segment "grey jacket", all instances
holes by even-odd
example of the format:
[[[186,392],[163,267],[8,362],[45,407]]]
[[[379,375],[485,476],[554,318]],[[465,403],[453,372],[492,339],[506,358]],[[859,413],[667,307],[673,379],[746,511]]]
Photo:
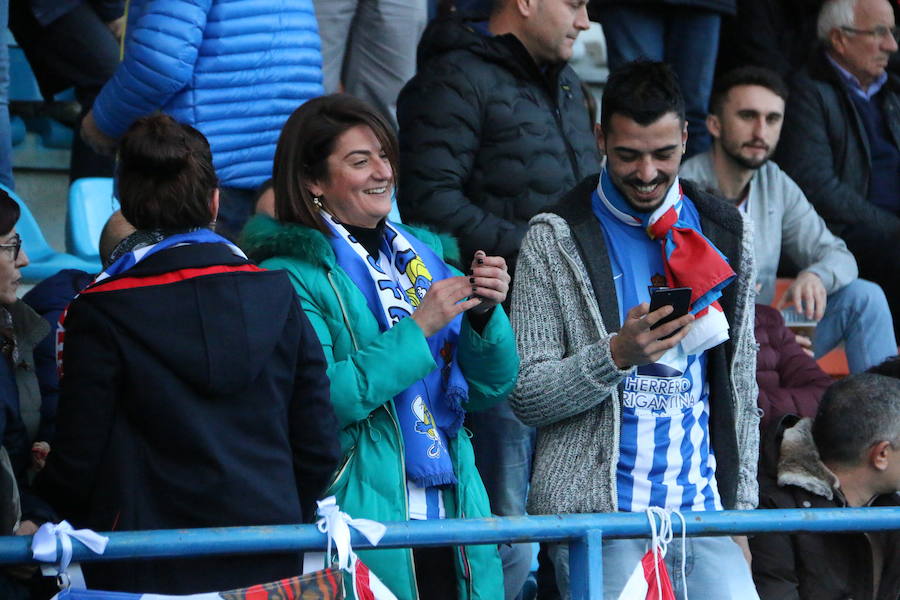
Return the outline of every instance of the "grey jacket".
[[[755,172],[750,182],[748,213],[753,226],[755,264],[761,289],[757,298],[758,302],[768,304],[773,301],[778,265],[782,253],[786,254],[799,269],[819,275],[828,294],[834,293],[857,278],[858,270],[856,261],[844,242],[832,234],[795,182],[770,160]],[[684,178],[695,181],[703,189],[720,196],[717,179],[714,169],[712,150],[687,160],[679,174]]]
[[[631,370],[619,370],[613,361],[609,344],[620,324],[611,268],[602,233],[590,206],[590,195],[599,180],[596,175],[585,180],[560,203],[557,214],[543,213],[533,218],[522,247],[512,298],[512,321],[522,362],[518,382],[509,402],[524,424],[539,427],[527,510],[533,514],[608,512],[617,510],[616,469],[618,464],[621,393],[617,387]],[[758,424],[755,343],[753,335],[753,259],[751,234],[737,210],[683,182],[685,192],[698,208],[704,232],[729,259],[740,276],[724,290],[721,303],[731,326],[729,341],[709,351],[710,427],[716,454],[719,491],[725,508],[752,509],[757,503]]]

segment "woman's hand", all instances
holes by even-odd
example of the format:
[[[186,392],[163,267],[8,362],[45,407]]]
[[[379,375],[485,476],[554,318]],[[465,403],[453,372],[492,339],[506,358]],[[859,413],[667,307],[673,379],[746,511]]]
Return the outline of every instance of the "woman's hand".
[[[467,277],[457,276],[434,282],[425,295],[421,305],[413,313],[412,318],[422,330],[425,336],[429,337],[444,327],[456,316],[482,303],[482,299],[473,297],[466,301],[466,297],[472,296],[472,285]]]
[[[478,250],[474,255],[470,270],[472,275],[469,279],[472,295],[481,298],[482,302],[472,310],[476,313],[486,313],[495,306],[502,303],[506,300],[511,280],[504,257],[495,256],[487,256],[485,252]]]

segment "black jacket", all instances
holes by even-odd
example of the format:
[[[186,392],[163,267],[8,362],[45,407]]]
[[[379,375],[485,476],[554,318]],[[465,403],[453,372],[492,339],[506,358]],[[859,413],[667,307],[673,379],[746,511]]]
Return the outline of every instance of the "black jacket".
[[[750,539],[754,580],[761,600],[779,599],[842,600],[896,600],[900,595],[900,532],[807,533],[789,534],[776,532],[757,535]],[[759,473],[760,487],[759,509],[818,508],[846,507],[842,494],[833,491],[834,475],[821,463],[811,435],[810,418],[799,421],[797,416],[786,416],[767,431],[762,441]],[[873,544],[883,548],[882,569],[878,594],[873,593]],[[900,494],[879,495],[872,506],[900,506]]]
[[[418,73],[403,89],[398,100],[400,154],[399,205],[405,221],[426,223],[459,237],[464,264],[476,249],[504,257],[512,265],[531,217],[556,202],[586,175],[600,170],[599,155],[578,77],[567,64],[541,71],[521,42],[512,34],[489,37],[476,30],[474,23],[451,18],[434,20],[424,34],[418,49]]]
[[[868,201],[867,196],[871,164],[867,135],[862,121],[849,96],[850,92],[826,57],[821,49],[814,57],[807,68],[794,78],[785,113],[785,121],[775,160],[798,184],[832,230],[839,235],[851,226],[858,225],[889,235],[900,236],[900,218]],[[900,148],[900,77],[891,74],[879,95],[886,121],[896,144]]]
[[[590,0],[588,12],[592,15],[592,20],[599,21],[594,13],[592,9],[601,6],[609,6],[616,5],[629,6],[644,5],[649,6],[658,5],[693,8],[706,9],[728,15],[735,15],[736,7],[736,0]]]
[[[251,270],[246,260],[233,256],[223,244],[197,244],[162,250],[131,269],[83,292],[72,304],[65,320],[64,366],[55,441],[47,466],[38,479],[39,489],[64,518],[76,525],[102,531],[300,523],[311,518],[314,501],[328,484],[339,457],[336,420],[330,403],[324,356],[316,334],[299,306],[288,278],[283,272]],[[95,563],[86,574],[91,587],[124,591],[180,594],[236,588],[298,574],[298,554],[128,563]],[[193,276],[183,270],[207,267],[225,272]],[[178,271],[187,278],[168,283],[158,278]]]
[[[721,26],[719,52],[716,67],[717,74],[723,74],[733,69],[746,65],[766,67],[775,70],[786,80],[807,63],[816,44],[816,19],[823,0],[737,0],[735,17],[724,19]]]

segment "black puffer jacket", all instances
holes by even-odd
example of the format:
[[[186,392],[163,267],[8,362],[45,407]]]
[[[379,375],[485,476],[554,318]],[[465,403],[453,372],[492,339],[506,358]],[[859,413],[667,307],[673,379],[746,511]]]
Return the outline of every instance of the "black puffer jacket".
[[[600,170],[599,156],[578,78],[568,65],[549,69],[543,74],[520,41],[511,34],[489,37],[476,30],[474,23],[451,18],[435,20],[425,32],[418,50],[418,74],[403,88],[398,101],[400,152],[399,206],[404,220],[429,224],[458,237],[465,263],[476,249],[505,257],[512,266],[530,218],[556,202],[585,176]]]
[[[867,136],[861,119],[849,96],[849,92],[821,49],[804,72],[799,72],[793,81],[785,113],[785,121],[780,142],[775,157],[776,161],[801,188],[833,231],[839,235],[851,225],[860,224],[887,235],[900,235],[900,218],[869,202],[867,196],[871,164]],[[887,123],[896,143],[900,146],[900,77],[889,73],[889,79],[879,94]]]

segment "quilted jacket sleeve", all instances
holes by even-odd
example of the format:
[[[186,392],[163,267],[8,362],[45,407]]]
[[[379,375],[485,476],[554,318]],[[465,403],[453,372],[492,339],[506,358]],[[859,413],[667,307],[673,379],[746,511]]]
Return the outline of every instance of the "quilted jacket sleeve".
[[[398,201],[404,221],[426,223],[452,233],[459,238],[464,249],[483,249],[487,254],[503,256],[511,265],[527,229],[527,225],[514,223],[487,211],[477,203],[477,199],[469,198],[465,191],[482,138],[482,94],[472,84],[460,66],[450,61],[435,61],[429,64],[429,70],[420,74],[405,87],[398,98],[398,110],[400,153],[400,172]]]
[[[776,423],[783,415],[794,414],[803,417],[814,417],[823,393],[831,382],[830,377],[820,369],[814,359],[806,355],[795,339],[795,335],[786,327],[780,314],[770,306],[756,305],[756,339],[760,346],[757,379],[759,386],[758,404],[763,413],[760,426],[763,430]]]
[[[469,402],[466,406],[466,411],[474,411],[486,409],[507,398],[515,385],[519,364],[512,327],[502,306],[496,306],[487,324],[479,335],[471,326],[467,317],[463,319],[458,355],[461,368],[469,384]]]
[[[125,58],[110,81],[104,86],[93,105],[93,114],[99,128],[109,136],[120,137],[133,121],[158,109],[191,80],[212,0],[147,0],[142,14],[128,26],[131,30],[126,41]]]

